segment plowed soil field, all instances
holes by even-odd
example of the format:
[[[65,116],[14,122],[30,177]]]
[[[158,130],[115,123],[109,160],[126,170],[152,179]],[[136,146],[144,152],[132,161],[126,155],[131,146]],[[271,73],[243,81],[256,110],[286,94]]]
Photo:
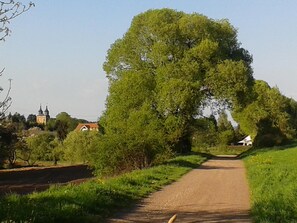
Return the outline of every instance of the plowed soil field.
[[[78,165],[74,166],[52,167],[38,167],[26,168],[7,170],[0,170],[0,196],[9,193],[27,194],[36,191],[41,191],[46,189],[55,184],[80,183],[89,179],[93,177],[92,171],[85,165]]]

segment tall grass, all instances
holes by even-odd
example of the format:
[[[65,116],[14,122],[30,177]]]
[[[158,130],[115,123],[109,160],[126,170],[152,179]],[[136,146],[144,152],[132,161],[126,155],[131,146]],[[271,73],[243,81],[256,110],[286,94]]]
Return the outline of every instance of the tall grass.
[[[80,185],[54,186],[48,190],[40,193],[35,193],[23,196],[17,195],[12,195],[4,197],[0,199],[0,222],[98,222],[110,215],[120,208],[129,206],[138,200],[146,196],[150,193],[159,189],[163,186],[174,181],[190,170],[196,167],[203,162],[206,158],[198,155],[190,155],[176,158],[162,165],[143,170],[140,170],[125,174],[115,178],[104,180],[97,179]]]
[[[252,215],[255,222],[278,222],[282,223],[289,222],[297,222],[297,149],[296,145],[291,147],[279,147],[272,150],[265,149],[252,152],[244,158],[245,164],[247,168],[247,172],[251,191],[252,211]]]

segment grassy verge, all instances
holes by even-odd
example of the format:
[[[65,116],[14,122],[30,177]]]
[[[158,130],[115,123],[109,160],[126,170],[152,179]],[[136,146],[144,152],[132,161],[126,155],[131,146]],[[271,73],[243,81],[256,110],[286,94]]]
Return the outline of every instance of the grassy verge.
[[[251,151],[246,156],[244,159],[247,170],[251,193],[252,209],[252,215],[255,222],[297,222],[297,149],[296,144],[290,147],[280,147],[272,149],[267,149]]]
[[[161,187],[174,181],[193,168],[198,166],[207,158],[197,155],[191,155],[187,156],[181,156],[169,161],[165,164],[148,169],[136,171],[103,181],[98,179],[79,185],[70,185],[61,187],[55,186],[46,191],[39,193],[35,193],[24,196],[15,195],[11,195],[0,199],[0,222],[98,222],[114,213],[117,209],[131,205],[136,201],[161,188]]]
[[[193,148],[193,151],[203,153],[210,154],[215,156],[216,155],[237,155],[241,154],[246,151],[250,149],[252,147],[246,146],[216,146],[212,147],[199,147]]]

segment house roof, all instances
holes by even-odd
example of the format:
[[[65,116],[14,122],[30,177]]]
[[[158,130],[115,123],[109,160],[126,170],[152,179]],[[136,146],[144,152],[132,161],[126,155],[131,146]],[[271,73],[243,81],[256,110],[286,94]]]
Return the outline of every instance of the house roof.
[[[247,136],[242,140],[237,143],[245,143],[253,141],[252,140],[250,135]]]
[[[99,129],[99,125],[96,123],[79,123],[77,127],[76,126],[75,131],[81,131],[81,129],[85,127],[90,130],[91,129]]]

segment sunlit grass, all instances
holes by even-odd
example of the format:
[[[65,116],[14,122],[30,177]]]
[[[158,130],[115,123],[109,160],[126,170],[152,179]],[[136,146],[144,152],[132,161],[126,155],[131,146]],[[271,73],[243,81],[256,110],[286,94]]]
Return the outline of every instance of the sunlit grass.
[[[0,222],[98,222],[110,215],[120,208],[130,206],[138,200],[146,196],[150,193],[159,189],[163,186],[176,180],[190,170],[200,165],[207,158],[197,155],[191,155],[187,156],[180,156],[162,165],[143,170],[139,170],[106,180],[97,179],[80,185],[54,186],[46,191],[23,196],[13,195],[0,199]]]
[[[250,149],[252,147],[248,146],[228,146],[222,145],[224,146],[205,147],[196,147],[192,149],[193,151],[198,152],[204,153],[212,155],[238,155]]]
[[[297,222],[297,147],[292,146],[291,148],[285,147],[280,147],[272,149],[265,149],[252,152],[244,159],[247,170],[251,193],[252,211],[252,215],[255,222]]]

